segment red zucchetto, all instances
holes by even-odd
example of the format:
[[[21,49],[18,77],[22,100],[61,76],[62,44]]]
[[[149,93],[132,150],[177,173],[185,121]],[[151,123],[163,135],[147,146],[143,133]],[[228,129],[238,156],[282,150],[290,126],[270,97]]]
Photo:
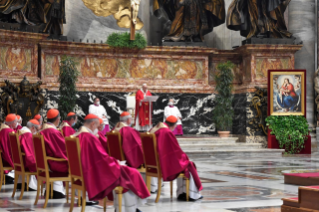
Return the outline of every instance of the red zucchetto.
[[[93,114],[88,114],[84,119],[84,120],[95,119],[99,119],[99,117]]]
[[[36,119],[32,119],[30,120],[29,121],[29,122],[36,125],[40,125],[40,124]]]
[[[120,116],[121,117],[129,116],[132,115],[128,112],[124,111]]]
[[[53,119],[57,117],[59,115],[59,111],[56,109],[50,109],[49,111],[48,109],[47,116],[48,119]]]
[[[99,119],[100,125],[104,122],[103,121],[100,117]]]
[[[15,120],[16,118],[17,120],[17,116],[15,114],[11,113],[12,114],[8,114],[6,117],[5,121],[7,122],[11,122]]]
[[[69,112],[67,115],[67,117],[73,116],[77,115],[73,112]]]
[[[40,114],[36,114],[34,117],[34,119],[39,120],[42,118]]]
[[[167,117],[166,121],[173,124],[177,122],[177,118],[175,116],[171,115],[172,116]]]

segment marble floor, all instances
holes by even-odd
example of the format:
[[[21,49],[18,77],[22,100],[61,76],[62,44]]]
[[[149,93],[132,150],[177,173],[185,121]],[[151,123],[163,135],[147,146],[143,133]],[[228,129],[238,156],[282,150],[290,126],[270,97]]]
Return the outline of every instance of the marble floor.
[[[221,158],[204,158],[192,160],[196,163],[204,188],[202,192],[204,199],[194,202],[180,202],[176,200],[176,194],[172,200],[169,195],[169,184],[165,183],[159,203],[154,203],[155,195],[153,195],[147,200],[147,204],[139,209],[144,212],[243,212],[279,212],[282,203],[281,198],[297,196],[298,186],[290,185],[285,185],[283,180],[282,171],[303,169],[304,170],[319,170],[319,154],[308,155],[268,157],[258,155],[240,156],[225,156]],[[0,194],[0,211],[58,211],[65,212],[69,211],[69,204],[64,200],[50,200],[46,209],[42,208],[44,200],[40,199],[38,205],[34,207],[35,192],[25,192],[23,200],[18,200],[18,196],[21,192],[16,192],[16,197],[12,199],[11,196],[14,185],[7,185],[2,187]],[[86,211],[98,212],[103,211],[102,206],[87,206]],[[108,201],[107,212],[114,211],[112,203]],[[81,208],[75,207],[73,211],[78,212]]]

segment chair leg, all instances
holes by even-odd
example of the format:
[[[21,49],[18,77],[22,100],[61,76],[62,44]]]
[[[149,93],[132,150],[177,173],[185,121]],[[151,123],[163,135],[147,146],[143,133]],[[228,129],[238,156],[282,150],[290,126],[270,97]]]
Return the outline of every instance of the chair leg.
[[[48,202],[50,190],[51,182],[50,184],[47,180],[46,185],[46,191],[45,202],[43,208],[46,208]],[[52,188],[51,188],[52,190],[54,189]]]
[[[146,183],[148,191],[151,192],[151,177],[146,175]]]
[[[155,202],[157,203],[159,200],[161,194],[161,190],[162,186],[161,187],[162,179],[163,178],[158,177],[158,185],[157,196]]]
[[[36,199],[34,205],[38,205],[37,204],[39,197],[40,189],[41,191],[41,196],[42,194],[42,185],[43,185],[41,181],[39,179],[37,182],[37,192]]]
[[[119,212],[122,212],[122,192],[121,192],[119,193],[118,194],[118,200],[119,208]]]
[[[74,203],[75,194],[75,190],[71,185],[71,203],[69,212],[72,212],[73,211]]]
[[[2,187],[2,186],[4,183],[4,172],[1,168],[1,172],[0,170],[1,174],[0,172],[0,192]]]
[[[78,207],[82,206],[81,205],[81,190],[78,190]]]
[[[104,212],[106,212],[106,207],[107,199],[105,197],[103,200],[103,208]]]
[[[12,199],[14,197],[17,187],[17,183],[19,175],[20,174],[15,174],[14,183],[14,189],[12,195]]]
[[[6,181],[5,176],[3,180],[4,186],[6,183]],[[4,176],[4,173],[3,174]]]
[[[82,194],[82,208],[81,212],[85,212],[86,202],[86,192],[83,191]]]
[[[65,182],[66,186],[66,198],[68,204],[69,201],[69,182],[67,182],[69,181]]]
[[[21,175],[22,178],[21,191],[20,195],[19,200],[21,200],[23,196],[25,188],[25,176],[23,175]]]
[[[26,175],[27,191],[29,191],[29,187],[30,175]]]
[[[170,193],[172,199],[173,196],[173,181],[170,181]]]
[[[53,182],[51,182],[50,185],[50,190],[49,190],[51,194],[50,193],[50,198],[53,199]]]
[[[189,183],[190,185],[189,179],[186,179],[186,200],[189,201]]]

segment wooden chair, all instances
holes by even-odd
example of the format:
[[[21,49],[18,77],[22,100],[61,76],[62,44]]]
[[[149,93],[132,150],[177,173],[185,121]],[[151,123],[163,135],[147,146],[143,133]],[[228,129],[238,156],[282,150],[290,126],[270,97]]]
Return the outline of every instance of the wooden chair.
[[[25,171],[24,163],[23,160],[23,156],[25,156],[25,153],[22,153],[21,150],[20,142],[19,138],[18,133],[13,132],[9,134],[10,141],[12,154],[12,159],[13,159],[15,175],[14,184],[14,188],[12,196],[12,198],[14,197],[17,187],[17,182],[20,175],[22,179],[21,192],[19,199],[20,201],[22,198],[24,193],[25,187],[25,177],[26,179],[27,187],[27,191],[29,191],[29,180],[31,175],[35,175],[38,173],[34,172],[29,172]]]
[[[5,181],[4,171],[12,171],[13,169],[12,167],[8,165],[3,163],[2,156],[2,150],[0,150],[0,190],[1,192],[2,184],[5,185],[6,182]]]
[[[125,158],[122,147],[122,140],[121,135],[120,133],[115,131],[111,131],[106,134],[107,136],[107,144],[109,152],[109,155],[114,158],[120,161],[125,161]]]
[[[78,191],[78,204],[80,204],[81,197],[80,193],[82,192],[82,210],[80,211],[84,212],[85,211],[86,199],[86,187],[84,182],[84,178],[82,170],[81,155],[81,150],[79,140],[78,138],[72,136],[72,137],[65,137],[67,153],[68,157],[71,180],[71,204],[69,212],[73,212],[75,193],[75,189],[79,190]],[[123,188],[119,186],[115,188],[115,192],[119,195],[119,212],[121,212],[122,198],[122,196]],[[106,211],[106,198],[104,198],[104,211]]]
[[[39,198],[40,188],[42,185],[42,181],[46,182],[46,193],[45,202],[43,208],[46,208],[48,202],[49,196],[50,188],[51,186],[51,198],[53,195],[53,182],[58,181],[64,181],[66,186],[66,199],[68,204],[69,191],[69,187],[70,177],[68,173],[62,173],[50,172],[48,166],[48,162],[49,160],[53,161],[64,162],[67,160],[60,158],[55,158],[47,156],[43,136],[39,134],[35,135],[33,135],[33,142],[35,154],[37,170],[37,181],[38,185],[37,190],[37,194],[36,199],[34,205],[38,205],[37,204]]]
[[[156,203],[160,200],[159,199],[161,193],[162,175],[157,148],[157,143],[156,138],[154,133],[150,133],[149,132],[145,133],[140,133],[141,137],[143,150],[144,154],[143,153],[144,158],[146,173],[145,171],[146,177],[146,181],[147,187],[150,192],[150,177],[157,177],[158,179],[158,185],[157,196],[155,201]],[[189,179],[182,173],[177,177],[180,178],[184,178],[186,181],[186,194],[187,202],[189,199]],[[173,195],[173,183],[171,180],[170,185],[170,189],[171,199]]]

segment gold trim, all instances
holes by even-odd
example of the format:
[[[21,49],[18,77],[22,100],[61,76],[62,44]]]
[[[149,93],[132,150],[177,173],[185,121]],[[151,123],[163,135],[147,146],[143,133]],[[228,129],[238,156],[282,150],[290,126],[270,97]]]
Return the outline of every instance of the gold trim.
[[[270,113],[269,115],[285,116],[294,115],[305,115],[305,91],[304,93],[305,85],[305,74],[304,72],[294,71],[296,72],[293,71],[289,72],[270,72],[270,89],[269,98],[271,97],[273,97],[273,76],[276,75],[301,75],[301,112],[274,112],[273,103],[274,103],[273,98],[270,99],[270,106],[269,104],[270,109]]]

